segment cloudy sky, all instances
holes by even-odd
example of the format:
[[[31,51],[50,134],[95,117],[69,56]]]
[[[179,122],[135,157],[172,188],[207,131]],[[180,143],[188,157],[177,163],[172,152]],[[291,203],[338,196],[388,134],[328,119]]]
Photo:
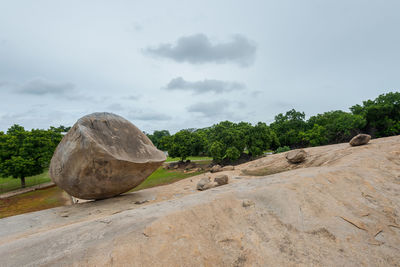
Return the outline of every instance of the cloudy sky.
[[[5,130],[13,124],[17,123],[29,129],[72,124],[83,115],[98,111],[114,112],[128,119],[144,131],[167,129],[173,132],[183,128],[201,128],[223,120],[272,123],[275,115],[293,108],[305,112],[309,116],[326,111],[339,109],[346,110],[352,105],[390,91],[398,91],[400,87],[400,0],[303,0],[217,1],[213,0],[191,1],[104,1],[0,0],[0,130]]]

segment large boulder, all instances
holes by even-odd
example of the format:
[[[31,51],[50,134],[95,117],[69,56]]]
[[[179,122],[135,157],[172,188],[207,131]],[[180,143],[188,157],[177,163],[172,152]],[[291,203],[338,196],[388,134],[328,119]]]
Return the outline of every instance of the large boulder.
[[[141,183],[167,159],[164,153],[156,148],[144,133],[127,120],[117,115],[110,113],[94,113],[85,116],[78,120],[58,145],[51,161],[49,172],[52,180],[69,194],[80,199],[102,199],[112,197],[128,191]]]
[[[297,164],[302,162],[305,161],[306,157],[307,157],[307,153],[302,149],[297,149],[299,150],[294,150],[290,151],[286,154],[286,158],[290,164],[291,163]]]
[[[370,141],[371,137],[370,135],[366,134],[358,134],[351,139],[349,143],[352,146],[358,146],[366,144]]]

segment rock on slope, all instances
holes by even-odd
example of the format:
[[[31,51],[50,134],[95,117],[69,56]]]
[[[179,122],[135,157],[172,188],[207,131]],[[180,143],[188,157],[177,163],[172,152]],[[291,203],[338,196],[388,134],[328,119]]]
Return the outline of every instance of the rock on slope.
[[[305,162],[292,166],[285,160],[285,153],[270,156],[243,165],[230,172],[230,184],[200,192],[195,189],[196,182],[204,176],[188,179],[170,185],[145,190],[111,199],[49,210],[7,218],[0,220],[0,263],[5,266],[44,265],[100,266],[104,265],[157,266],[370,266],[400,266],[400,136],[372,140],[367,146],[353,147],[343,144],[306,149],[308,156]],[[242,176],[241,171],[261,171],[287,171],[266,176]],[[134,203],[143,198],[150,200],[141,206]]]

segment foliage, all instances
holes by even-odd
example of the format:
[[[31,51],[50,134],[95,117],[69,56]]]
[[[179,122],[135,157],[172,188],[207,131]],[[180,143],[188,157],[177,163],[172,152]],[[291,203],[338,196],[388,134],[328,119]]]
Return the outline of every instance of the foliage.
[[[170,134],[168,130],[161,130],[159,131],[154,131],[153,134],[147,134],[147,136],[158,149],[165,150],[161,148],[164,148],[165,141],[163,142],[161,141],[164,137],[167,138],[171,135]]]
[[[198,133],[187,130],[181,130],[169,138],[168,143],[164,145],[168,148],[168,153],[170,157],[179,157],[183,161],[189,156],[199,155],[202,150],[203,152],[204,145],[204,141]]]
[[[21,179],[21,186],[25,188],[25,177],[42,173],[44,169],[48,167],[51,158],[55,149],[62,137],[59,131],[54,131],[54,129],[46,130],[33,129],[32,131],[27,131],[22,127],[18,125],[14,125],[9,128],[6,134],[0,132],[0,176],[4,177],[13,176],[11,177]]]
[[[285,146],[297,147],[301,146],[301,138],[299,135],[300,132],[305,130],[307,125],[305,119],[305,112],[299,112],[293,109],[288,111],[284,114],[281,113],[275,116],[275,120],[270,126],[278,135],[280,145]]]
[[[232,161],[234,161],[238,159],[239,159],[239,158],[241,154],[237,148],[235,147],[230,147],[226,150],[225,157],[228,159]]]
[[[316,145],[331,144],[343,142],[347,142],[355,135],[361,132],[366,125],[366,121],[361,115],[357,115],[338,110],[334,111],[327,112],[313,116],[307,122],[311,131],[309,134],[314,135],[316,139],[320,138],[320,140],[315,140],[314,143]],[[314,129],[315,125],[319,126]],[[322,138],[321,133],[323,136]]]
[[[381,137],[395,135],[400,134],[400,92],[389,92],[391,93],[383,94],[379,95],[375,100],[370,100],[364,101],[362,105],[355,105],[350,108],[353,114],[362,116],[366,121],[366,125],[364,130],[377,137]]]
[[[288,146],[284,146],[282,147],[278,147],[274,153],[276,154],[284,152],[290,151],[290,147]]]
[[[326,136],[326,128],[317,124],[314,124],[313,128],[308,130],[305,132],[300,132],[299,135],[304,145],[307,146],[311,145],[312,146],[318,146],[327,144],[328,140]]]

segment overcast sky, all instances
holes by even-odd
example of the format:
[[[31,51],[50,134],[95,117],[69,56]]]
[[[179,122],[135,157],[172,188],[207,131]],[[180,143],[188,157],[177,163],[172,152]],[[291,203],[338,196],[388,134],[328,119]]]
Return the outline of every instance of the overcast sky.
[[[331,110],[347,110],[350,106],[400,88],[400,0],[332,0],[218,1],[214,0],[190,1],[84,1],[0,0],[0,130],[4,130],[16,123],[28,129],[62,125],[69,126],[86,114],[99,111],[113,112],[126,118],[146,132],[163,129],[174,132],[183,128],[202,128],[223,120],[271,123],[276,114],[295,108],[309,116]]]

